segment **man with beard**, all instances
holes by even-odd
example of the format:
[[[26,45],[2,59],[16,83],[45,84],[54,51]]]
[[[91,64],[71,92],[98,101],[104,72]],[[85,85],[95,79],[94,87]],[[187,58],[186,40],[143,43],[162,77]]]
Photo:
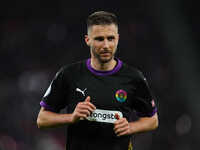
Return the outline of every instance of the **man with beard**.
[[[158,122],[157,109],[152,95],[146,79],[139,70],[128,65],[117,58],[115,56],[119,39],[117,18],[113,13],[102,11],[98,11],[90,15],[87,20],[87,26],[88,32],[85,38],[85,42],[90,48],[91,57],[89,59],[65,66],[60,69],[51,83],[40,103],[41,109],[38,116],[37,123],[39,128],[47,128],[68,125],[67,138],[67,143],[66,150],[119,150],[132,149],[131,138],[134,134],[153,130],[158,127]],[[133,111],[136,112],[139,119],[132,122],[130,117]],[[67,107],[67,114],[60,114],[59,111]]]

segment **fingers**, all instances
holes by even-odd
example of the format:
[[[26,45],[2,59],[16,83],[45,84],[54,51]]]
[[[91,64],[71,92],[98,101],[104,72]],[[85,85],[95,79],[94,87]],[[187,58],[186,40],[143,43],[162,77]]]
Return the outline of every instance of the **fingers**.
[[[91,100],[90,96],[87,96],[87,97],[84,102],[84,104],[88,105],[89,106],[93,109],[95,110],[97,108],[89,101]]]
[[[96,109],[89,104],[82,102],[84,103],[79,103],[77,106],[77,112],[82,113],[89,115],[91,114],[89,113],[91,113]]]
[[[114,128],[113,129],[115,133],[117,136],[128,135],[129,133],[129,129],[130,131],[128,120],[127,122],[126,118],[121,118],[114,123]]]
[[[120,136],[129,135],[129,131],[125,129],[123,130],[122,130],[118,133],[116,133],[118,137]]]
[[[117,131],[123,129],[121,128],[126,128],[128,124],[128,123],[125,118],[121,118],[121,119],[115,122],[114,125],[114,129],[117,133]]]
[[[89,96],[84,100],[86,101],[80,102],[78,103],[73,113],[73,118],[74,122],[79,121],[77,120],[82,120],[88,117],[96,108],[90,101],[90,96]]]
[[[90,98],[91,100],[90,96],[86,96],[88,97],[85,99],[85,102],[90,102]]]
[[[96,108],[95,105],[89,102],[84,102],[82,103],[92,109],[93,112]]]

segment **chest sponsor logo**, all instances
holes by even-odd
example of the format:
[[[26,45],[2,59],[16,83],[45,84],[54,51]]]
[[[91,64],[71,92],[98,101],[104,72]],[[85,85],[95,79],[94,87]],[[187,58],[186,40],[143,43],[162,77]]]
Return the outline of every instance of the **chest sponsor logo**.
[[[101,122],[110,123],[114,123],[118,118],[115,116],[119,116],[117,117],[122,118],[123,116],[123,114],[119,111],[112,111],[108,110],[96,109],[91,115],[87,117],[87,120],[92,121]]]
[[[124,90],[122,89],[120,89],[116,91],[115,96],[116,100],[120,102],[125,102],[127,98],[127,92]]]
[[[85,91],[88,89],[86,88],[83,90],[79,89],[81,88],[76,88],[76,91],[79,92],[84,96],[85,96]]]

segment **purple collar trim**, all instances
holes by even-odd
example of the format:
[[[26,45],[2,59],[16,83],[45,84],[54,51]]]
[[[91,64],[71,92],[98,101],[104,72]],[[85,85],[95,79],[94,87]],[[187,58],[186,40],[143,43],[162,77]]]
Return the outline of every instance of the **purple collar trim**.
[[[99,71],[92,68],[91,63],[91,59],[89,59],[91,58],[87,59],[86,65],[87,65],[88,70],[96,75],[100,76],[104,76],[111,75],[119,71],[122,66],[122,61],[117,58],[116,57],[117,63],[117,64],[114,69],[113,69],[109,71]]]

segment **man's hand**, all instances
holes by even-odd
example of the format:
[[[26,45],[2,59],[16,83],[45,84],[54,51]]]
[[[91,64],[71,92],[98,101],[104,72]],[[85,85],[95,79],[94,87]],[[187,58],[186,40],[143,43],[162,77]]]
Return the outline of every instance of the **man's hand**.
[[[152,117],[141,117],[136,121],[132,122],[128,122],[126,118],[119,118],[119,116],[116,116],[117,121],[114,122],[114,132],[115,132],[117,136],[129,135],[139,133],[155,130],[158,126],[158,117],[156,112]]]
[[[78,103],[73,113],[72,114],[72,123],[74,123],[80,120],[80,119],[84,119],[88,117],[96,108],[90,101],[90,100],[91,99],[89,95],[85,100],[86,101],[80,102]]]
[[[119,118],[119,116],[115,118],[119,119],[116,121],[115,120],[114,127],[114,131],[117,136],[129,135],[130,133],[130,128],[129,123],[126,118]]]

